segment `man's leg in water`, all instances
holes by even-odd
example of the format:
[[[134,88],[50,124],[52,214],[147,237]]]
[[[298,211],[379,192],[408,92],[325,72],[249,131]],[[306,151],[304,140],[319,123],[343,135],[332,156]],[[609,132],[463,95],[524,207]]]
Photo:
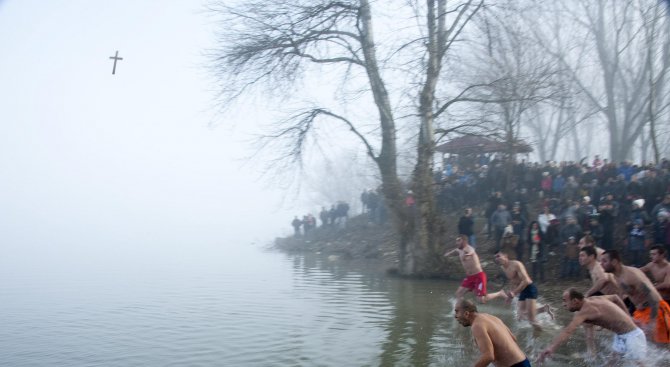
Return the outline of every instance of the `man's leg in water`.
[[[461,286],[460,285],[455,294],[458,303],[459,302],[463,299],[463,298],[465,294],[468,290],[467,288]]]
[[[507,298],[505,291],[501,289],[500,291],[492,293],[490,293],[484,296],[479,297],[479,301],[482,303],[485,303],[491,300],[498,298]]]
[[[543,304],[545,305],[536,308],[536,315],[544,312],[548,314],[553,321],[554,319],[554,314],[549,304]]]

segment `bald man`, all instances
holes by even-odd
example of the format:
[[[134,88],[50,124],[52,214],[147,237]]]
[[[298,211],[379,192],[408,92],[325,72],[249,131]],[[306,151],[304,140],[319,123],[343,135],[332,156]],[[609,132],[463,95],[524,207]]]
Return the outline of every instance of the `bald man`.
[[[507,326],[498,318],[492,315],[484,313],[479,313],[475,304],[468,300],[462,300],[456,304],[455,311],[455,317],[458,322],[465,327],[472,327],[472,334],[479,349],[481,354],[480,358],[475,363],[474,367],[485,367],[492,363],[496,366],[501,367],[530,367],[531,365],[525,354],[518,345],[515,337]]]

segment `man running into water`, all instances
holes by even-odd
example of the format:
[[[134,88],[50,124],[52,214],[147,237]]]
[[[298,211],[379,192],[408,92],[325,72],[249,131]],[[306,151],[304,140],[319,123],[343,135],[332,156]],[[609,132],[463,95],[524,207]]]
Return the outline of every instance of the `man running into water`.
[[[666,255],[665,248],[660,245],[655,245],[650,248],[650,254],[651,262],[639,269],[646,273],[650,273],[652,277],[651,278],[657,291],[658,291],[666,302],[670,302],[670,263],[666,259]]]
[[[612,349],[626,360],[643,367],[642,361],[646,355],[647,344],[644,333],[634,322],[628,313],[626,307],[620,297],[616,295],[595,296],[588,298],[574,288],[570,288],[563,293],[563,305],[568,311],[576,313],[572,320],[550,344],[550,345],[539,354],[538,362],[542,363],[545,359],[554,353],[558,346],[567,341],[569,337],[580,325],[597,326],[610,330],[615,333],[612,345]]]
[[[489,300],[499,297],[503,297],[506,295],[501,291],[490,294],[487,294],[487,278],[481,267],[478,255],[473,247],[468,244],[468,238],[464,235],[460,235],[456,237],[456,243],[457,247],[445,253],[445,258],[454,254],[458,254],[462,265],[466,273],[466,277],[456,292],[457,303],[461,301],[466,292],[472,291],[480,302],[484,303]]]
[[[617,295],[622,297],[622,292],[612,273],[606,273],[597,259],[598,255],[597,249],[592,246],[586,246],[581,248],[579,254],[579,263],[588,270],[593,286],[585,293],[585,297],[605,295]]]
[[[458,322],[465,327],[471,326],[472,333],[476,344],[480,351],[481,355],[474,365],[476,367],[485,367],[492,363],[496,366],[503,367],[530,367],[531,365],[525,354],[517,345],[515,336],[511,333],[510,329],[498,318],[492,315],[478,312],[475,304],[468,300],[461,300],[456,304],[455,311],[455,317]]]
[[[601,257],[601,264],[605,271],[614,275],[620,286],[623,292],[629,296],[636,307],[633,317],[638,324],[650,335],[649,339],[657,343],[661,343],[665,344],[670,343],[670,306],[664,301],[659,293],[644,273],[638,268],[623,265],[619,253],[615,250],[607,250]]]
[[[529,276],[525,267],[520,261],[514,260],[509,260],[508,254],[502,251],[498,251],[495,256],[495,260],[501,267],[510,282],[511,289],[504,294],[510,300],[518,295],[518,319],[525,318],[537,329],[539,326],[536,320],[536,314],[543,312],[547,312],[553,320],[553,313],[548,304],[536,309],[536,302],[538,295],[538,290],[532,280]]]

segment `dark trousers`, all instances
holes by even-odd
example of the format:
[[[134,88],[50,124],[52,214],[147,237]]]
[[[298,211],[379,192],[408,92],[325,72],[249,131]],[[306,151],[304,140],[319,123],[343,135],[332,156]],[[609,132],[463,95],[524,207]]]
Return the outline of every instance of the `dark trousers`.
[[[561,263],[561,267],[560,278],[563,279],[571,277],[579,277],[579,264],[578,259],[570,259],[564,256]]]

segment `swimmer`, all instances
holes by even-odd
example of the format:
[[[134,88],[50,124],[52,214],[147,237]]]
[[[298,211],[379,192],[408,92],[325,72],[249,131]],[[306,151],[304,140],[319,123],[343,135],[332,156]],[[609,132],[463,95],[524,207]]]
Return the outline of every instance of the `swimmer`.
[[[479,313],[475,304],[468,300],[462,300],[456,304],[455,311],[455,317],[459,323],[465,327],[472,327],[472,333],[476,344],[480,351],[481,355],[474,365],[476,367],[485,367],[492,363],[497,366],[510,367],[530,367],[531,365],[525,354],[518,345],[515,337],[507,326],[498,318],[492,315],[484,313]]]

